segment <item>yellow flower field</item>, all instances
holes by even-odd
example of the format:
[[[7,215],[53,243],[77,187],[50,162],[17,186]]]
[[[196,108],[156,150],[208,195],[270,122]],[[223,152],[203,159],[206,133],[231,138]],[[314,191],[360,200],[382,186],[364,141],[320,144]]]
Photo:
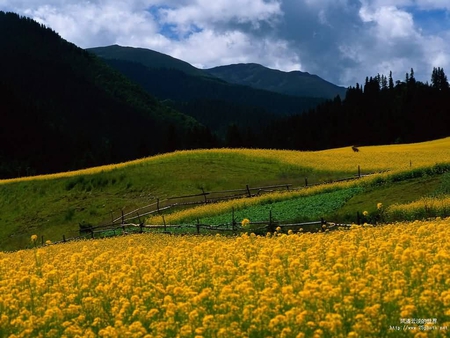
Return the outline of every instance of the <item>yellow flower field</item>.
[[[390,206],[387,210],[387,216],[389,220],[406,220],[425,219],[433,217],[448,217],[450,214],[450,197],[447,195],[443,196],[435,197],[424,197],[416,201],[406,204],[395,204]]]
[[[0,337],[298,337],[444,337],[449,335],[450,316],[450,243],[447,239],[450,219],[438,219],[431,222],[400,223],[379,227],[356,227],[350,230],[311,234],[274,234],[263,237],[244,235],[239,237],[185,236],[181,237],[157,234],[143,234],[110,239],[75,242],[10,253],[0,253]]]
[[[350,146],[342,148],[319,151],[302,151],[255,149],[213,149],[178,151],[127,162],[56,174],[1,180],[0,184],[22,181],[53,179],[99,173],[136,165],[144,165],[154,163],[162,160],[179,161],[184,157],[193,158],[198,154],[221,154],[228,155],[237,154],[247,156],[250,162],[254,157],[265,158],[304,167],[312,168],[316,170],[356,172],[359,165],[364,172],[369,172],[385,170],[397,171],[408,170],[412,167],[415,168],[431,166],[437,163],[450,163],[450,137],[441,139],[421,143],[360,147],[360,152],[353,152]]]

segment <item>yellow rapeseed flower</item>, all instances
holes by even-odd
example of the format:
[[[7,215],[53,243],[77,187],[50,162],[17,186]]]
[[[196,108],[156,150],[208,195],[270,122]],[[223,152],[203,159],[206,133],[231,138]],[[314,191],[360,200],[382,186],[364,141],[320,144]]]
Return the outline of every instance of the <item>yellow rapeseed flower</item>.
[[[10,337],[30,335],[67,336],[146,336],[220,336],[293,337],[301,331],[305,336],[356,337],[372,336],[374,332],[388,332],[394,318],[415,318],[432,308],[434,318],[445,318],[449,313],[450,295],[447,285],[450,278],[450,263],[446,238],[450,218],[356,229],[352,231],[275,236],[169,236],[158,234],[132,235],[128,237],[83,241],[47,246],[37,250],[25,250],[9,253],[0,253],[0,270],[9,278],[2,280],[2,290],[0,323],[3,335]]]
[[[241,223],[242,227],[247,227],[249,225],[250,221],[249,219],[245,218],[244,218]]]

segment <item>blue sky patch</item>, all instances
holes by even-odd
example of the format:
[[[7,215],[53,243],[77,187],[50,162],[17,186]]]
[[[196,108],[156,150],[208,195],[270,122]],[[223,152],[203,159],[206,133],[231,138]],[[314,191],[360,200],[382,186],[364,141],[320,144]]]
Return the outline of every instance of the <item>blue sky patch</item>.
[[[415,25],[421,27],[422,31],[427,34],[435,34],[444,30],[450,29],[450,13],[445,10],[415,10],[411,9],[410,12],[413,16],[414,21]]]
[[[190,25],[188,30],[186,32],[185,30],[181,31],[178,28],[176,24],[164,22],[164,19],[161,13],[161,10],[174,9],[168,6],[151,6],[148,11],[153,17],[158,24],[159,30],[158,32],[162,35],[171,40],[180,41],[189,37],[190,35],[201,32],[202,30],[198,25],[192,24]]]

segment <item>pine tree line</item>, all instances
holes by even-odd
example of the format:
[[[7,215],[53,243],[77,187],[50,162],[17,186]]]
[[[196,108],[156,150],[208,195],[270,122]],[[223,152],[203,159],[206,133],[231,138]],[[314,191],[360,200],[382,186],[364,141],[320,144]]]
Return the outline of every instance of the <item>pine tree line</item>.
[[[227,144],[231,146],[236,146],[308,150],[314,150],[353,145],[368,145],[419,142],[449,136],[450,132],[450,92],[448,80],[443,69],[439,67],[433,69],[430,82],[423,83],[416,80],[413,69],[405,75],[405,81],[393,81],[392,72],[387,76],[379,74],[373,77],[367,77],[363,85],[358,83],[353,87],[348,88],[345,100],[337,97],[333,100],[329,100],[302,114],[291,116],[277,120],[258,132],[253,132],[251,138],[242,136],[247,134],[246,129],[236,130],[236,126],[230,126],[230,130],[237,139],[243,140],[241,144]]]

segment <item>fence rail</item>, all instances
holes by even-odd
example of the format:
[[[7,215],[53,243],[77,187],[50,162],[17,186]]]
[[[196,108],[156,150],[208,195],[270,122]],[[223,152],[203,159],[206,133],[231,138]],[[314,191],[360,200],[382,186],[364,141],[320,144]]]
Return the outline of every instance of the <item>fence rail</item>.
[[[156,198],[155,202],[124,213],[124,210],[119,210],[120,216],[116,217],[112,216],[112,224],[124,223],[133,221],[149,215],[161,213],[172,208],[183,207],[212,203],[216,203],[221,201],[240,198],[249,198],[276,191],[293,191],[320,185],[349,181],[372,175],[382,173],[380,172],[375,172],[363,174],[359,165],[356,174],[350,177],[312,184],[308,183],[308,179],[306,177],[304,186],[293,187],[291,183],[258,187],[251,187],[248,185],[241,189],[235,189],[215,191],[205,191],[201,187],[202,193],[174,196],[162,199]]]
[[[248,185],[242,189],[225,190],[217,191],[202,192],[202,193],[170,197],[163,199],[156,198],[156,201],[150,204],[138,208],[125,213],[120,209],[121,216],[117,217],[112,216],[112,224],[129,222],[136,219],[177,207],[182,207],[212,203],[232,199],[247,197],[252,197],[269,192],[286,190],[290,190],[293,184],[282,184],[280,185],[274,185],[258,187],[251,187]],[[222,196],[220,195],[234,193],[236,194]]]
[[[329,222],[322,220],[298,223],[283,223],[270,219],[265,221],[249,222],[245,228],[237,222],[215,225],[211,225],[198,223],[194,224],[162,225],[152,225],[140,223],[129,223],[117,225],[113,227],[98,227],[89,230],[79,236],[68,238],[63,235],[63,240],[51,243],[56,244],[77,240],[92,238],[101,238],[119,235],[126,235],[131,233],[156,232],[163,234],[182,235],[190,234],[195,235],[210,234],[215,232],[220,233],[228,233],[237,234],[245,232],[253,232],[262,234],[271,233],[285,233],[289,230],[295,233],[300,232],[324,232],[339,229],[347,229],[354,225]],[[136,228],[139,228],[139,231],[132,231]],[[251,227],[259,225],[261,227]],[[98,230],[99,228],[103,228],[103,230]],[[109,234],[106,232],[114,232]],[[101,235],[96,237],[96,234]]]
[[[293,191],[315,186],[339,182],[355,180],[367,176],[377,174],[382,172],[376,172],[363,174],[359,165],[356,174],[350,177],[313,184],[309,183],[306,177],[304,185],[295,187],[290,183],[257,187],[251,187],[247,185],[241,189],[234,189],[215,191],[202,191],[201,193],[170,197],[162,199],[156,198],[154,202],[126,212],[122,209],[118,211],[120,215],[115,217],[112,210],[110,221],[97,225],[87,224],[79,224],[79,235],[68,238],[64,235],[62,240],[52,243],[60,243],[83,238],[106,237],[110,232],[114,235],[132,232],[139,228],[138,232],[151,231],[161,231],[165,233],[175,233],[173,230],[182,235],[183,231],[187,233],[218,232],[224,232],[237,233],[245,230],[236,222],[219,225],[198,224],[186,225],[144,225],[144,217],[154,214],[160,214],[173,208],[204,204],[239,198],[249,198],[276,191]],[[252,222],[248,225],[261,226],[251,230],[273,232],[278,226],[283,230],[288,229],[313,231],[332,230],[338,228],[349,228],[351,224],[339,224],[322,221],[318,221],[299,223],[283,223],[274,221],[270,214],[269,221]],[[44,239],[42,235],[42,244],[44,244]]]

